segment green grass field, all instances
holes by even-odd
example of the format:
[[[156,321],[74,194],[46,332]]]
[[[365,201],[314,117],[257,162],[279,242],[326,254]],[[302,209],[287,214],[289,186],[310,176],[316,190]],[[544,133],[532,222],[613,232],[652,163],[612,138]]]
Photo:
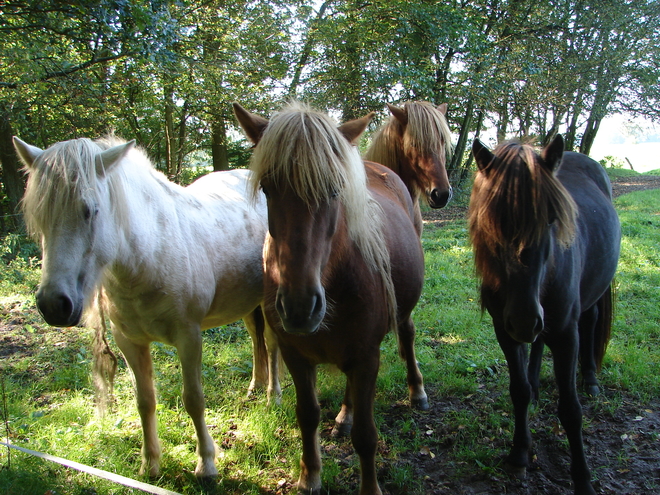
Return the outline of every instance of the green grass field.
[[[15,444],[137,479],[140,462],[141,430],[129,373],[122,360],[115,390],[116,407],[102,419],[96,415],[90,376],[89,330],[81,328],[58,329],[47,326],[36,312],[33,295],[39,278],[38,255],[31,244],[11,236],[2,245],[0,272],[0,370],[3,389],[0,438],[8,435]],[[283,405],[267,407],[264,393],[245,399],[251,373],[250,340],[240,323],[207,331],[204,337],[203,377],[207,403],[207,422],[219,447],[218,465],[221,477],[216,487],[200,486],[192,474],[196,462],[194,430],[182,404],[179,367],[175,349],[159,344],[152,345],[159,396],[159,433],[164,452],[162,477],[148,482],[184,494],[213,493],[291,493],[299,472],[300,440],[294,413],[295,395],[289,376],[283,377]],[[475,421],[468,412],[447,407],[442,418],[452,436],[451,456],[442,462],[489,471],[497,469],[494,458],[505,453],[482,440],[494,430],[509,438],[511,425],[506,366],[487,315],[481,314],[465,220],[456,221],[442,227],[427,225],[422,239],[426,258],[426,286],[413,316],[417,326],[418,357],[431,399],[437,405],[474,397],[487,390],[489,399],[478,405],[488,421]],[[622,253],[616,280],[617,304],[613,336],[600,377],[602,385],[643,403],[660,397],[660,251],[657,243],[660,224],[660,189],[624,195],[615,202],[623,225]],[[391,493],[424,493],[409,464],[402,461],[412,452],[423,452],[430,429],[408,410],[404,368],[396,354],[396,343],[391,335],[384,340],[376,404],[376,421],[380,429],[379,461],[381,485]],[[129,489],[20,453],[0,447],[0,493],[20,495],[67,494],[129,494]],[[319,379],[319,398],[322,406],[323,482],[327,494],[355,492],[359,467],[348,440],[331,440],[327,435],[343,395],[344,378],[336,371],[322,367]],[[552,388],[551,369],[545,364],[543,386]]]

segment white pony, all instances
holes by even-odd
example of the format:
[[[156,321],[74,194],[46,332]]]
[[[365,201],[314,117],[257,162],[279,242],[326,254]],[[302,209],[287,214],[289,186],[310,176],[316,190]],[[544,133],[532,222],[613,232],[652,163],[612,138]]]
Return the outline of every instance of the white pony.
[[[264,340],[264,321],[260,306],[263,299],[262,247],[267,229],[266,202],[261,195],[253,202],[247,193],[249,171],[239,170],[209,174],[185,188],[170,182],[152,167],[146,155],[134,146],[134,141],[78,139],[60,142],[43,151],[14,137],[14,145],[29,174],[23,206],[27,227],[41,242],[43,257],[41,285],[36,295],[37,306],[47,323],[58,326],[78,325],[84,310],[93,308],[97,294],[111,322],[113,336],[135,376],[137,403],[143,427],[142,472],[154,477],[159,474],[161,454],[155,417],[156,401],[149,344],[155,340],[177,347],[183,378],[183,402],[196,428],[198,462],[195,473],[198,477],[216,476],[215,445],[205,425],[201,376],[202,330],[243,319],[253,339],[254,365],[250,390],[268,381],[268,394],[280,395],[276,372],[268,374]]]

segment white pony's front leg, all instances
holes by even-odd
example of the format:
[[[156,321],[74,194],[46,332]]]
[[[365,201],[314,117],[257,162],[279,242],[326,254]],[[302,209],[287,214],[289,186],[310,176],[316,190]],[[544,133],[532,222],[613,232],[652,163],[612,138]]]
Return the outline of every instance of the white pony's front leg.
[[[218,472],[215,465],[216,453],[216,446],[208,431],[204,418],[205,402],[201,381],[201,370],[202,344],[201,331],[199,327],[188,332],[182,332],[177,347],[182,369],[183,383],[183,399],[184,405],[193,422],[197,436],[197,453],[199,458],[195,471],[195,475],[200,478],[217,476]]]
[[[160,473],[161,450],[157,434],[156,405],[156,397],[153,376],[153,368],[149,345],[137,345],[125,337],[122,332],[113,326],[113,334],[116,341],[134,375],[136,391],[136,401],[142,424],[143,436],[141,475],[146,474],[151,477],[157,477]]]

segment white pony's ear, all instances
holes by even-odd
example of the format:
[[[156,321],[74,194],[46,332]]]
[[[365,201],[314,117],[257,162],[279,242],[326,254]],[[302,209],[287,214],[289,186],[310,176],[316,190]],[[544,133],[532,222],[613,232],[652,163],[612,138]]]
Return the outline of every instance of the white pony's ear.
[[[102,177],[106,174],[117,164],[118,164],[135,145],[135,140],[132,140],[127,143],[115,146],[104,151],[96,155],[95,163],[97,175]]]
[[[437,105],[437,110],[444,115],[446,115],[448,107],[447,103],[443,103],[438,106]]]
[[[43,150],[35,146],[30,145],[26,143],[14,135],[13,140],[14,147],[20,159],[28,168],[32,168],[34,163],[39,157],[43,152]]]

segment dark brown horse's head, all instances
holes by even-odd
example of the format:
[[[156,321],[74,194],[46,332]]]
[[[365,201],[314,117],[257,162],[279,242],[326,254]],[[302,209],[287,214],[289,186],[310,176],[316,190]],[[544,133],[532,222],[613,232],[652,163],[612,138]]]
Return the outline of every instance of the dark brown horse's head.
[[[354,242],[360,247],[367,261],[371,255],[371,264],[379,264],[374,258],[389,256],[375,245],[384,245],[382,237],[374,236],[380,229],[375,203],[366,189],[366,176],[363,163],[353,144],[369,123],[372,115],[346,123],[338,128],[327,115],[296,104],[277,113],[270,121],[251,114],[235,103],[235,113],[247,135],[256,145],[252,159],[253,183],[255,195],[260,188],[267,197],[269,234],[264,252],[268,284],[277,291],[275,306],[285,331],[296,334],[312,334],[318,330],[325,316],[327,307],[323,283],[333,251],[338,252],[337,245]],[[374,237],[381,240],[377,243],[369,239]]]
[[[521,342],[533,342],[543,328],[543,312],[540,301],[546,275],[552,268],[553,251],[556,245],[561,248],[571,244],[575,230],[576,207],[571,197],[555,176],[563,155],[563,139],[559,136],[539,155],[529,146],[511,142],[501,144],[492,153],[477,139],[473,145],[473,152],[478,168],[470,200],[469,229],[474,251],[476,271],[482,282],[482,296],[496,298],[504,307],[505,328],[513,338]]]
[[[374,136],[372,144],[364,155],[366,159],[382,164],[395,171],[407,186],[415,201],[423,194],[432,208],[443,208],[451,199],[453,194],[446,170],[446,163],[451,151],[451,133],[445,117],[447,109],[446,103],[436,107],[427,102],[410,101],[400,107],[388,104],[392,116],[386,125]]]

